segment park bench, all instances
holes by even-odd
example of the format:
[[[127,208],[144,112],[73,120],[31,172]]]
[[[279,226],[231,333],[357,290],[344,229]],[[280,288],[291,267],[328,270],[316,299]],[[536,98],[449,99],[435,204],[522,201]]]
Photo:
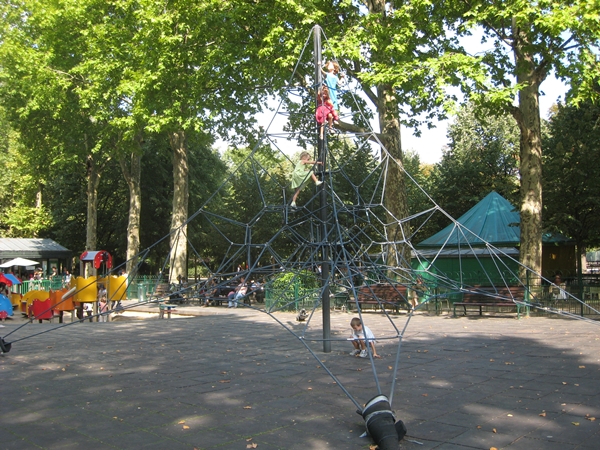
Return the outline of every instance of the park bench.
[[[376,284],[360,286],[357,290],[357,301],[361,311],[367,305],[373,305],[375,309],[380,308],[384,311],[386,306],[390,306],[398,313],[401,306],[406,307],[410,304],[407,300],[407,287],[399,284],[388,284]],[[351,300],[349,303],[349,309],[355,303]]]
[[[167,283],[160,283],[155,286],[155,287],[152,295],[160,299],[161,298],[168,297],[170,293],[170,285]]]
[[[462,307],[466,317],[468,308],[474,307],[478,309],[480,317],[483,315],[483,309],[493,308],[497,309],[502,308],[512,308],[516,309],[517,317],[520,318],[520,309],[522,305],[513,301],[524,301],[525,289],[523,286],[512,286],[496,288],[492,286],[480,287],[473,287],[473,290],[463,292],[461,301],[453,303],[453,314],[456,318],[456,307]]]
[[[238,286],[237,283],[233,285],[224,285],[216,287],[216,292],[214,292],[208,296],[204,295],[203,297],[204,301],[208,300],[209,304],[220,306],[224,303],[229,302],[228,295],[230,292],[235,291]],[[251,302],[250,298],[253,291],[249,288],[246,295],[243,298],[243,303],[249,305]]]

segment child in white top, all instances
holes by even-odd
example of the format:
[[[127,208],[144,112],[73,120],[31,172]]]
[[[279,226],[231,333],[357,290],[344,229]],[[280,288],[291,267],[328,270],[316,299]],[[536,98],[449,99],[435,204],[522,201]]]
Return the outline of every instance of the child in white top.
[[[368,356],[366,348],[366,341],[368,340],[374,358],[382,358],[377,353],[375,346],[375,337],[371,330],[366,326],[364,326],[359,318],[355,317],[351,321],[352,334],[350,338],[355,349],[349,355],[365,358]]]

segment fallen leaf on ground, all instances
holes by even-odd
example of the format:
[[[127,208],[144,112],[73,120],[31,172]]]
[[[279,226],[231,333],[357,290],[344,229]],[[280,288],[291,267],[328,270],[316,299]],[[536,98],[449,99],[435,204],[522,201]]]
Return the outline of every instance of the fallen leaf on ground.
[[[580,425],[579,422],[570,422],[575,426],[579,426]]]
[[[543,412],[539,414],[539,416],[544,417],[546,417],[546,412]]]
[[[246,448],[257,448],[258,446],[258,444],[256,443],[249,443],[251,444],[247,444]]]
[[[179,424],[184,424],[185,422],[185,420],[182,420],[177,423]]]
[[[493,433],[497,433],[497,431],[494,427],[492,430]]]
[[[231,380],[221,380],[218,382],[223,383],[230,383]]]
[[[182,427],[185,431],[185,429],[189,429],[190,427],[186,425],[182,425],[184,426]]]
[[[595,421],[597,419],[594,417],[586,417],[587,420],[591,421]]]
[[[252,409],[252,407],[248,405],[249,406],[245,406],[242,408],[247,409]]]

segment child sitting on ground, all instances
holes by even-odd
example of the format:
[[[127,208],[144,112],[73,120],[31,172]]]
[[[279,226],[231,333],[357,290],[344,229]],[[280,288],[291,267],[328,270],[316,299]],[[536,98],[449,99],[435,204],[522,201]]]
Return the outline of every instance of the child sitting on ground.
[[[354,350],[350,352],[350,355],[365,358],[369,355],[366,348],[366,340],[368,340],[374,358],[382,358],[376,353],[375,342],[375,337],[371,330],[366,326],[364,326],[359,318],[356,317],[351,320],[350,324],[353,331],[350,339],[354,347]]]

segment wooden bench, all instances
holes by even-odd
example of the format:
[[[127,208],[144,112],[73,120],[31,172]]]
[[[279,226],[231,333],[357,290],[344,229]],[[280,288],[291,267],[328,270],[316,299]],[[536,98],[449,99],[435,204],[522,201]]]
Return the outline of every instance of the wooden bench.
[[[161,284],[157,284],[152,295],[155,297],[160,298],[168,297],[170,293],[170,285],[167,283],[159,283]]]
[[[474,287],[473,290],[463,292],[462,297],[462,301],[453,303],[453,314],[456,318],[456,307],[463,307],[464,315],[467,316],[467,307],[478,307],[479,315],[482,316],[484,307],[490,307],[499,308],[504,307],[511,308],[515,308],[517,313],[517,317],[520,318],[520,309],[522,305],[513,301],[524,301],[525,289],[523,286],[514,286],[494,288],[495,287]]]
[[[359,307],[362,309],[363,305],[374,305],[375,308],[380,307],[385,311],[385,305],[390,306],[398,313],[401,306],[408,307],[409,303],[407,300],[407,287],[399,284],[373,284],[361,286],[357,289],[357,298]],[[350,306],[354,303],[350,300]]]

